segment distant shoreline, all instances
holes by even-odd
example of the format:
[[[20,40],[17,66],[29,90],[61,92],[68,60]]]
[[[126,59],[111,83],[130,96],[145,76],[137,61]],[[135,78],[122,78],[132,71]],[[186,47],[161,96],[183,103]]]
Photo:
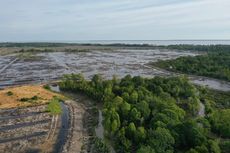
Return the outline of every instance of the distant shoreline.
[[[0,47],[2,47],[2,44],[46,44],[73,45],[107,45],[140,45],[159,46],[178,45],[230,45],[230,40],[224,40],[226,39],[220,40],[200,40],[196,39],[198,40],[79,40],[73,41],[75,40],[67,41],[61,41],[56,40],[50,41],[17,41],[19,42],[10,41],[0,42]]]

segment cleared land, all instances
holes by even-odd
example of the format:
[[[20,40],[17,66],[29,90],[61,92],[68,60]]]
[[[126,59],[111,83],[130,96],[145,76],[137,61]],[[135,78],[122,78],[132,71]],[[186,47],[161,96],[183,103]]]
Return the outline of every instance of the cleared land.
[[[64,97],[56,93],[54,93],[45,89],[44,89],[42,85],[27,85],[25,86],[14,87],[3,89],[5,90],[0,90],[0,109],[4,109],[11,108],[20,107],[31,106],[36,105],[45,104],[51,100],[54,96],[60,97]]]
[[[0,100],[5,99],[0,106],[0,153],[5,152],[10,153],[16,152],[20,153],[31,152],[47,153],[56,152],[70,153],[81,152],[87,152],[91,150],[91,145],[92,131],[90,132],[93,117],[91,111],[91,101],[84,96],[78,95],[70,98],[75,100],[67,98],[60,94],[47,90],[41,85],[28,85],[26,86],[22,86],[7,88],[0,91]],[[53,114],[46,111],[48,107],[47,103],[52,100],[54,96],[60,97],[66,101],[61,104],[62,114]],[[22,101],[22,99],[28,99],[28,101]],[[34,99],[35,95],[38,97]]]

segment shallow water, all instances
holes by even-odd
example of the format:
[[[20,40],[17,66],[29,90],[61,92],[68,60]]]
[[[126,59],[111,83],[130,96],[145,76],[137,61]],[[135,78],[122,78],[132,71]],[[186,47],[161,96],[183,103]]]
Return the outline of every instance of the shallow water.
[[[98,125],[95,129],[96,136],[99,138],[104,139],[104,128],[102,124],[103,119],[102,112],[101,110],[97,110],[99,111],[98,121]]]
[[[61,121],[61,129],[60,127],[56,143],[54,147],[54,153],[57,153],[62,152],[63,147],[65,143],[67,140],[70,123],[69,125],[69,110],[67,106],[63,103],[61,103],[62,110]]]
[[[50,84],[52,85],[49,85],[51,90],[55,92],[60,92],[60,90],[59,85],[55,84]]]
[[[204,117],[205,115],[205,105],[203,103],[199,102],[199,104],[200,108],[198,112],[198,116]]]
[[[191,79],[194,84],[203,85],[213,89],[224,91],[230,91],[230,83],[228,82],[217,80],[213,79],[201,78],[196,77],[194,78],[195,77],[191,78]]]

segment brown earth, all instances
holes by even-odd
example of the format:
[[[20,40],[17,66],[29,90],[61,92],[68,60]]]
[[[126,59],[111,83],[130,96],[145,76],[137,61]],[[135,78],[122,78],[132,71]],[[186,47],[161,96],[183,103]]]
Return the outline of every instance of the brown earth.
[[[19,107],[30,106],[44,104],[48,102],[55,96],[62,98],[63,96],[60,95],[56,93],[54,93],[45,89],[44,89],[42,85],[25,85],[27,86],[22,86],[7,88],[3,90],[0,90],[0,109],[5,109]],[[39,98],[37,99],[26,102],[22,102],[21,99],[24,98],[28,98],[30,99],[35,96],[36,96]],[[12,95],[8,95],[7,93],[11,91]]]

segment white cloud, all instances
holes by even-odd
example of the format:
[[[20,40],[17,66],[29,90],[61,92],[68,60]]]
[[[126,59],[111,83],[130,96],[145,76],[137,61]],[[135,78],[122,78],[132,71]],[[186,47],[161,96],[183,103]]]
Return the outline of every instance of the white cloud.
[[[36,41],[37,39],[52,40],[56,39],[63,40],[100,39],[197,39],[230,39],[230,9],[230,0],[164,0],[166,1],[158,0],[96,0],[41,0],[37,1],[25,0],[0,0],[0,41],[12,41],[27,40]]]

